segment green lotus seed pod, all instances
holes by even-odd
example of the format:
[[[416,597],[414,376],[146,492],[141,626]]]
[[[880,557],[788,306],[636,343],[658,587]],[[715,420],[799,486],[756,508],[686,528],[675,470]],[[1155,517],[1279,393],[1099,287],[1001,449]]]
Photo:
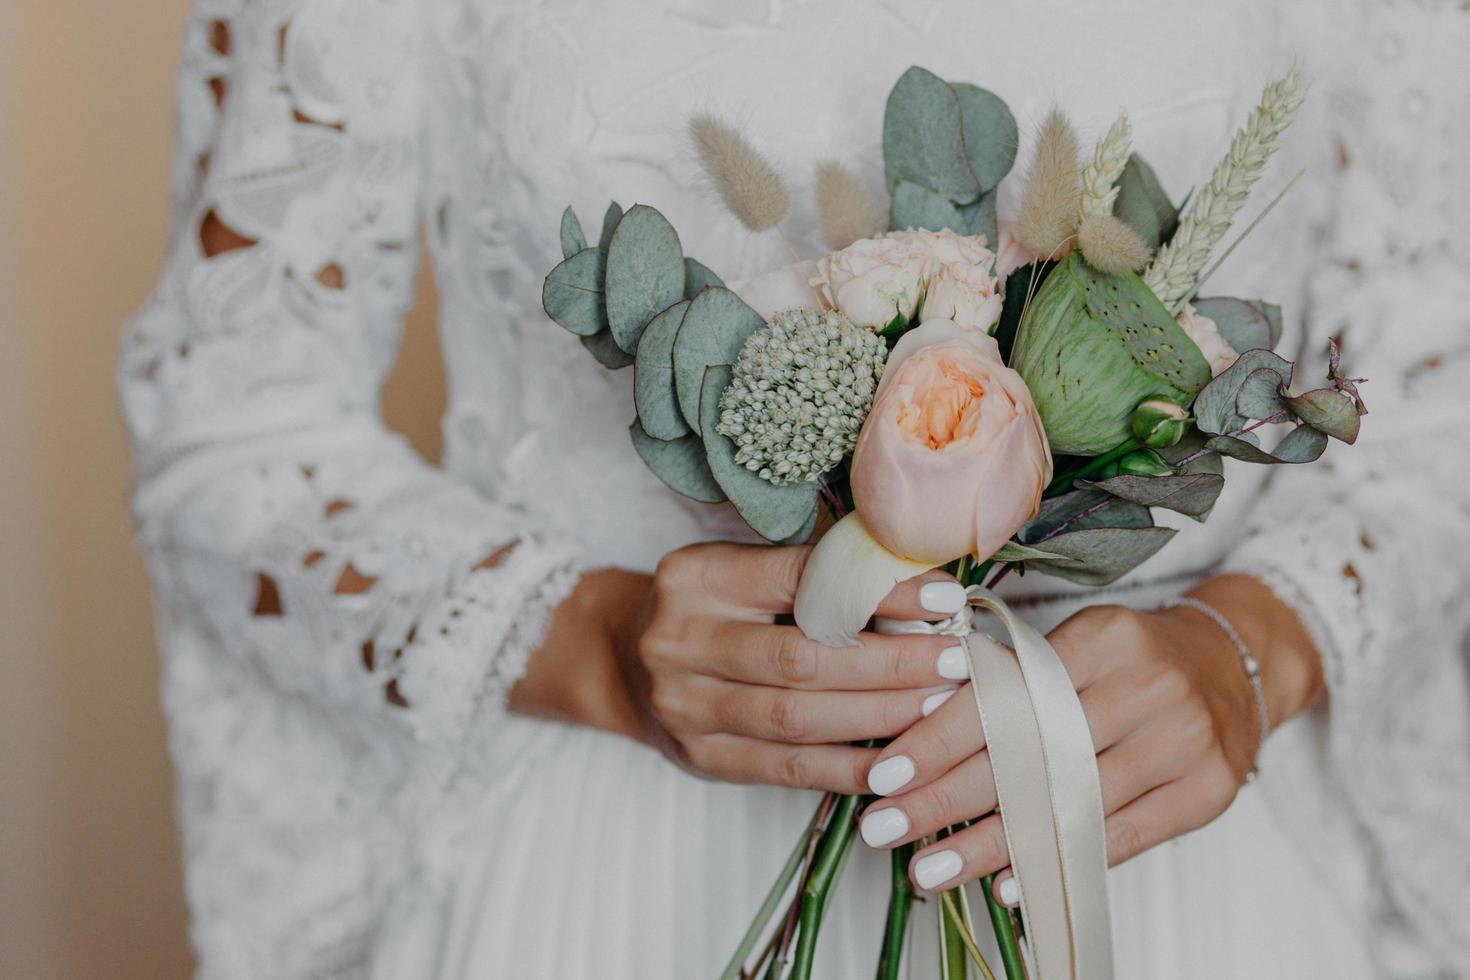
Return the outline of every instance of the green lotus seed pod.
[[[1130,421],[1130,428],[1133,435],[1140,443],[1155,449],[1175,446],[1182,438],[1187,430],[1190,419],[1188,411],[1182,406],[1164,399],[1148,399],[1138,405]]]

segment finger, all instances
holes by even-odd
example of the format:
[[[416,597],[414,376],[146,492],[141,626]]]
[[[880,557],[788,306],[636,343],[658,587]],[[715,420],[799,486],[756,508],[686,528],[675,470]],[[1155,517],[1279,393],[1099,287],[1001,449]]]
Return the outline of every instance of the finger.
[[[898,620],[941,620],[959,611],[967,602],[964,588],[953,576],[939,569],[935,569],[897,584],[877,607],[876,616]]]
[[[913,790],[932,782],[981,750],[985,745],[984,732],[967,684],[959,691],[960,696],[949,698],[927,717],[903,733],[882,750],[868,778],[869,789],[875,795],[888,796]]]
[[[990,813],[997,805],[989,753],[982,751],[970,757],[933,783],[899,797],[874,803],[862,817],[859,830],[866,844],[876,848],[888,848],[932,834],[946,827]]]
[[[994,814],[916,852],[910,863],[909,871],[911,879],[919,889],[930,892],[952,888],[996,872],[1010,864],[1001,816]]]
[[[861,647],[836,649],[808,640],[797,627],[744,622],[727,623],[708,651],[707,668],[717,676],[742,683],[811,690],[891,690],[952,685],[956,677],[955,657],[943,654],[957,642],[952,638],[921,635],[888,636],[871,633],[861,634]]]
[[[712,735],[695,740],[684,750],[690,765],[702,774],[728,782],[772,785],[802,789],[813,789],[851,795],[863,792],[863,776],[875,750],[866,748],[837,745],[795,746],[730,735]]]
[[[799,691],[781,688],[736,684],[711,680],[706,697],[709,730],[783,743],[806,744],[855,741],[893,737],[921,719],[923,702],[934,690],[858,692]],[[691,719],[698,728],[700,719]]]
[[[1217,813],[1203,805],[1201,792],[1189,779],[1175,781],[1154,789],[1133,801],[1108,817],[1105,824],[1109,865],[1114,866],[1128,860],[1157,845],[1205,824]]]
[[[810,546],[785,547],[718,542],[687,547],[667,554],[660,563],[656,580],[692,589],[711,600],[717,607],[736,617],[765,617],[792,612],[797,586],[811,550]]]

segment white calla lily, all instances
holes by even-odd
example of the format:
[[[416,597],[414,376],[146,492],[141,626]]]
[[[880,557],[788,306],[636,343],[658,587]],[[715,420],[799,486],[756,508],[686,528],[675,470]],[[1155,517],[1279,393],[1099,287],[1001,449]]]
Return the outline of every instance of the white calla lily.
[[[899,583],[936,567],[938,563],[906,559],[892,553],[872,537],[855,511],[841,519],[818,542],[808,560],[797,591],[794,607],[795,621],[809,639],[833,647],[848,647],[858,645],[857,637],[886,595]]]

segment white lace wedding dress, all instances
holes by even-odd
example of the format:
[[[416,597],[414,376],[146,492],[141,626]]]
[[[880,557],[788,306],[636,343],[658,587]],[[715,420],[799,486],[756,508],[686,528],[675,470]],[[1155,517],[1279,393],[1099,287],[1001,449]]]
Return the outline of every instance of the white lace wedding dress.
[[[548,615],[585,567],[651,567],[663,552],[693,540],[744,535],[728,511],[677,499],[643,468],[627,442],[632,371],[607,372],[539,310],[540,279],[558,258],[556,221],[569,202],[593,230],[610,198],[660,207],[694,254],[729,279],[783,262],[781,243],[740,230],[701,185],[681,136],[688,113],[709,108],[734,117],[781,166],[799,193],[787,233],[816,254],[808,187],[815,160],[843,156],[881,189],[880,122],[886,90],[911,62],[1006,97],[1028,133],[1055,99],[1091,138],[1127,106],[1139,146],[1176,197],[1202,181],[1266,79],[1300,58],[1312,94],[1269,184],[1306,165],[1309,175],[1208,290],[1281,301],[1314,377],[1327,335],[1339,335],[1372,409],[1359,445],[1302,470],[1236,467],[1216,513],[1100,599],[1152,604],[1219,565],[1256,571],[1302,612],[1326,659],[1329,707],[1285,727],[1266,748],[1263,775],[1220,820],[1112,872],[1121,978],[1470,976],[1470,726],[1465,665],[1470,580],[1465,371],[1470,364],[1466,159],[1470,159],[1470,14],[1457,2],[927,3],[920,0],[688,0],[663,7],[620,0],[199,0],[183,45],[171,253],[154,297],[127,329],[119,381],[137,452],[136,513],[154,577],[200,976],[208,978],[702,978],[716,975],[813,805],[811,794],[699,782],[637,744],[587,730],[506,716],[503,705]],[[434,255],[451,394],[443,471],[425,465],[380,424],[375,405],[411,294],[420,234]],[[871,975],[889,862],[859,846],[822,936],[819,974],[831,978]],[[1030,575],[1009,590],[1046,626],[1079,606],[1067,585]]]

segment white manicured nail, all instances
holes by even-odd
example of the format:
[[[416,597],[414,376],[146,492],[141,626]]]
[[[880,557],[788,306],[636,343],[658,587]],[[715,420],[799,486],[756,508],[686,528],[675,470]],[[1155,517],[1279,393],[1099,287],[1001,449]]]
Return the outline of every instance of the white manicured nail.
[[[950,688],[950,689],[933,694],[925,698],[921,705],[921,712],[922,716],[927,717],[931,715],[955,693],[956,688]]]
[[[966,680],[969,676],[969,663],[964,646],[956,645],[943,650],[937,659],[937,670],[941,677],[953,680]]]
[[[919,860],[914,867],[915,878],[920,888],[931,891],[958,875],[963,867],[963,862],[959,854],[952,850],[944,850],[927,855]]]
[[[1013,875],[998,882],[996,886],[996,896],[1003,905],[1013,908],[1020,904],[1020,891],[1018,882]]]
[[[921,587],[919,595],[920,603],[924,609],[930,612],[948,615],[958,612],[966,604],[967,598],[964,588],[958,583],[953,581],[929,582]]]
[[[875,794],[881,796],[890,795],[909,783],[914,777],[916,773],[915,765],[909,757],[902,755],[897,755],[881,761],[870,769],[867,779],[870,790]]]
[[[908,832],[910,824],[904,812],[894,806],[867,813],[860,823],[860,831],[864,841],[871,847],[880,847],[898,840]]]

